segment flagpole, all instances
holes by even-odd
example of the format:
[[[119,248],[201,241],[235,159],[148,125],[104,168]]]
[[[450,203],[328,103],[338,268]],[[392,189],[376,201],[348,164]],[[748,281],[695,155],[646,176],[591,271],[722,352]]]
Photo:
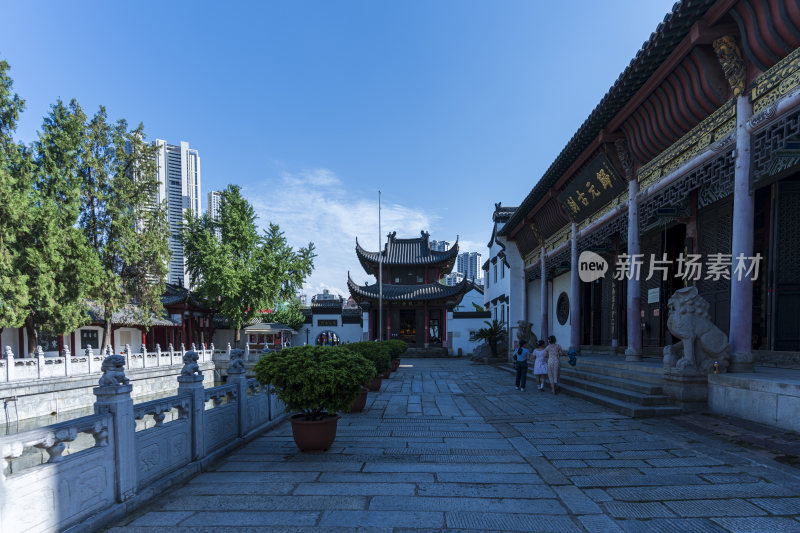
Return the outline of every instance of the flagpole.
[[[383,256],[381,248],[382,241],[381,218],[381,190],[378,191],[379,200],[378,205],[379,225],[379,245],[378,249],[379,253],[379,273],[378,277],[379,287],[379,311],[378,322],[379,340],[382,342],[383,338],[382,307],[382,260]]]

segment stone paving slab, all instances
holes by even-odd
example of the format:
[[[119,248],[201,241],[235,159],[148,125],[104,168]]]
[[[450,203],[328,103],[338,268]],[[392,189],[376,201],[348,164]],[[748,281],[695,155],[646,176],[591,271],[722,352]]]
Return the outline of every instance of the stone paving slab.
[[[574,520],[568,517],[554,516],[542,516],[538,514],[515,514],[493,513],[459,512],[449,512],[447,516],[447,526],[482,531],[534,531],[544,533],[552,532],[559,533],[579,532],[581,530]]]
[[[796,533],[800,532],[800,522],[788,518],[776,517],[748,517],[746,518],[713,518],[712,520],[727,530],[732,533],[753,533],[757,532],[782,533]]]
[[[364,413],[343,416],[334,446],[323,454],[299,453],[285,422],[151,504],[119,521],[109,532],[217,532],[334,533],[355,532],[392,533],[521,531],[646,532],[800,531],[800,472],[790,467],[762,461],[763,457],[737,445],[696,434],[665,419],[631,419],[574,397],[514,391],[508,372],[458,359],[412,359],[371,395]]]

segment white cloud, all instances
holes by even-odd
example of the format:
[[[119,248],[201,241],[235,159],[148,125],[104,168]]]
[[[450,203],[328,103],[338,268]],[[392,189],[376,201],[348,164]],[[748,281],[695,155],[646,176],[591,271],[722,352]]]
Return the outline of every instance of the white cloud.
[[[264,228],[269,222],[277,223],[291,245],[297,248],[314,241],[317,255],[314,270],[303,290],[309,297],[325,289],[348,298],[347,271],[357,283],[374,282],[374,278],[365,273],[355,254],[356,236],[361,245],[369,250],[379,250],[377,191],[360,191],[349,188],[329,169],[320,168],[291,173],[285,171],[279,180],[267,180],[262,188],[245,187],[243,194],[253,205],[259,218],[257,222]],[[419,209],[398,204],[382,202],[381,211],[382,236],[381,247],[387,233],[397,230],[399,236],[410,237],[418,235],[421,230],[429,230],[437,218]]]

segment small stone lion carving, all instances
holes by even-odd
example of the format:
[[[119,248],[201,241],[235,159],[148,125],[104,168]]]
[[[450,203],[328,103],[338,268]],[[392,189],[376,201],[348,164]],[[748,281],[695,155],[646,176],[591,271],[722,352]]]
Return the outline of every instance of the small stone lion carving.
[[[234,373],[241,372],[245,371],[245,365],[242,359],[243,352],[240,348],[231,350],[230,359],[228,370],[229,373],[233,372]]]
[[[189,351],[184,354],[183,359],[184,366],[181,371],[181,376],[192,376],[200,374],[199,366],[197,362],[199,359],[197,352],[193,351]]]
[[[129,382],[124,373],[125,363],[125,358],[121,355],[110,355],[104,359],[101,366],[101,370],[103,373],[99,381],[99,386],[104,386],[127,385]]]
[[[518,329],[516,335],[518,341],[525,341],[528,346],[535,345],[537,341],[537,337],[532,330],[533,324],[527,321],[523,320],[518,320]]]
[[[675,368],[685,373],[696,373],[703,374],[713,372],[715,362],[719,365],[719,372],[725,372],[729,364],[728,339],[726,334],[713,324],[708,313],[709,303],[699,295],[695,286],[677,290],[668,301],[669,314],[667,326],[671,334],[681,340],[677,343],[663,347],[664,370]]]

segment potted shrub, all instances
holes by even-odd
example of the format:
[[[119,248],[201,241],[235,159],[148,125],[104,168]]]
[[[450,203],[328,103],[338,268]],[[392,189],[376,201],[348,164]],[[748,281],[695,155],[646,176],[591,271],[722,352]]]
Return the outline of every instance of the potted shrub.
[[[362,390],[362,384],[374,374],[374,364],[345,347],[299,346],[281,350],[261,357],[254,368],[257,379],[264,384],[269,384],[289,410],[298,413],[290,417],[295,442],[302,451],[317,452],[328,450],[335,438],[339,416],[336,412],[348,409]]]
[[[385,341],[389,348],[391,360],[390,367],[391,365],[391,371],[394,372],[399,368],[400,362],[400,355],[406,351],[409,345],[404,341],[397,339],[393,339],[391,340]]]
[[[359,342],[346,345],[351,349],[360,354],[372,362],[378,375],[368,383],[364,383],[370,391],[379,391],[381,385],[383,376],[389,371],[391,358],[388,352],[381,342]]]

